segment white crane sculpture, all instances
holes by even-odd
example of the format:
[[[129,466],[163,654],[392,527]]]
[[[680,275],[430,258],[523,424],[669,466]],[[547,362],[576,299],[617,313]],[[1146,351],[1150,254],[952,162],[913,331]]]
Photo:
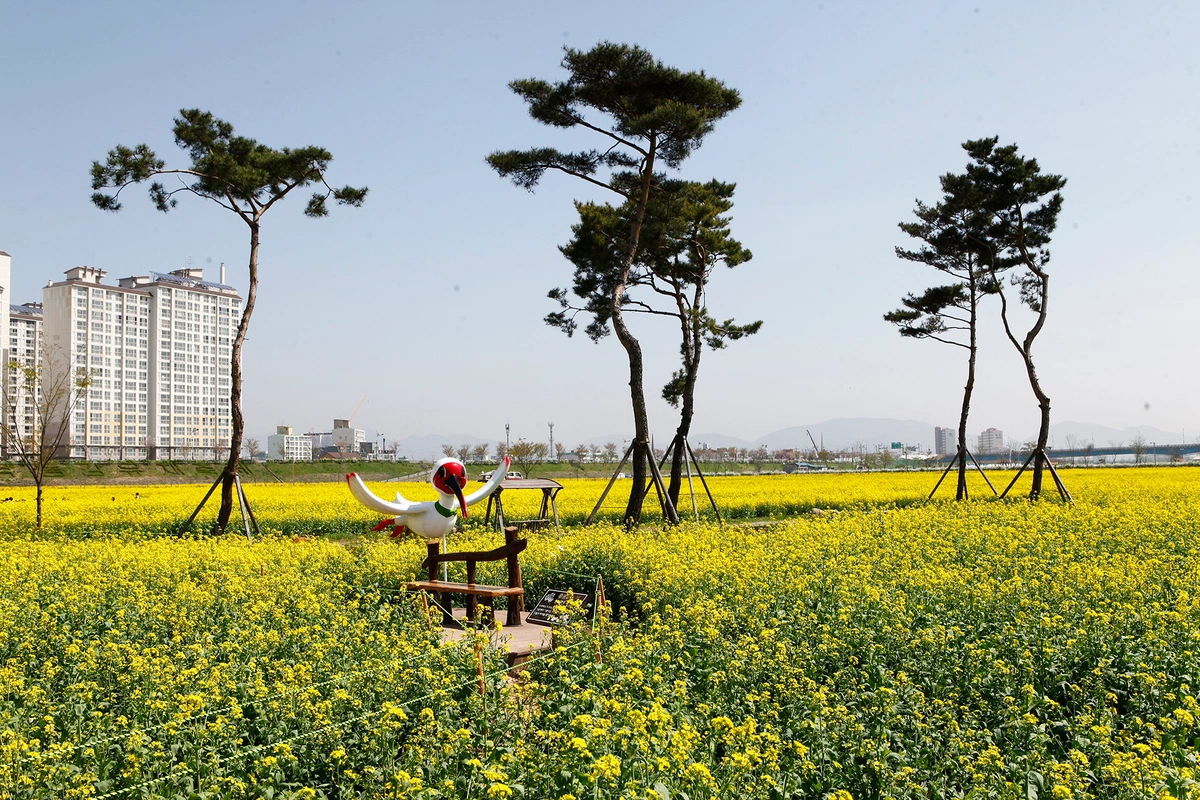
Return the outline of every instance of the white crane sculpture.
[[[456,510],[461,510],[464,518],[468,518],[468,507],[486,498],[497,489],[506,476],[511,459],[506,455],[487,483],[475,492],[464,497],[463,491],[468,481],[465,465],[457,458],[444,458],[435,463],[431,473],[430,482],[440,495],[437,501],[409,502],[397,491],[395,502],[389,502],[373,494],[356,473],[349,473],[346,477],[350,491],[358,501],[367,507],[393,516],[382,521],[372,530],[379,531],[393,525],[392,537],[399,536],[406,528],[418,535],[427,538],[442,537],[444,553],[446,536],[455,528],[457,521]]]

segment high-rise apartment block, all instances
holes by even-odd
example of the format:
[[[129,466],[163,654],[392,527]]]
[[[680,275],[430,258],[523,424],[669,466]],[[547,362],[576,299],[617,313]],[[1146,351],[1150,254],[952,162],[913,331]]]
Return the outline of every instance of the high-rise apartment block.
[[[232,287],[204,281],[200,270],[190,269],[123,278],[116,287],[101,283],[106,271],[80,266],[66,272],[67,280],[43,288],[43,308],[47,371],[85,367],[93,378],[85,403],[78,406],[71,421],[69,443],[64,439],[64,456],[97,460],[160,458],[211,459],[227,454],[231,432],[230,379],[230,348],[243,302]]]
[[[978,450],[981,454],[986,453],[996,453],[1000,452],[1004,449],[1003,432],[993,427],[987,429],[979,434],[979,443]]]
[[[149,277],[132,279],[142,281],[151,298],[150,341],[154,361],[150,375],[150,388],[155,407],[149,423],[150,437],[160,454],[172,454],[176,457],[204,459],[227,456],[231,433],[231,346],[242,311],[242,300],[233,288],[224,284],[203,281],[201,269],[184,269],[165,274],[151,272]]]
[[[9,430],[31,443],[38,433],[38,415],[39,389],[37,385],[27,386],[25,379],[26,375],[22,370],[9,367],[14,363],[30,368],[36,367],[41,349],[42,327],[42,303],[29,303],[22,305],[12,305],[8,306],[9,334],[4,360],[5,402],[4,413],[9,414]],[[11,443],[5,440],[5,457],[12,453]]]
[[[934,435],[935,447],[935,453],[938,455],[950,455],[958,452],[958,433],[957,428],[935,427]]]
[[[43,290],[43,321],[45,348],[43,356],[43,381],[58,381],[85,368],[92,380],[84,401],[76,404],[70,420],[46,419],[49,438],[57,438],[58,426],[66,422],[71,428],[62,438],[64,456],[97,460],[147,458],[148,395],[150,298],[147,292],[127,286],[108,286],[101,283],[106,271],[84,266],[66,271],[66,281],[48,284]]]

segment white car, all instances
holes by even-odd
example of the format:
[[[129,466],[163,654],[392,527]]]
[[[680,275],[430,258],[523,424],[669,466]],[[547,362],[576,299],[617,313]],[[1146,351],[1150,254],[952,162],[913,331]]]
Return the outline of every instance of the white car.
[[[523,474],[518,471],[510,471],[506,473],[505,479],[523,479]],[[486,482],[490,480],[494,474],[494,470],[481,473],[480,478],[481,482]]]

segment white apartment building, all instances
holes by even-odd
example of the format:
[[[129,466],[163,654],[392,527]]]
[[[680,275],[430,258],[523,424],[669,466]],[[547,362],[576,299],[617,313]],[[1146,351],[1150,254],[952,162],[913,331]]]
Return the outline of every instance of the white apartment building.
[[[10,429],[31,443],[38,435],[38,416],[39,388],[36,384],[30,388],[25,386],[23,373],[14,369],[8,369],[9,364],[14,361],[26,367],[36,367],[41,349],[43,316],[41,303],[8,306],[9,334],[4,362],[6,398],[4,413],[13,412],[9,423]],[[13,453],[6,440],[4,456],[8,457]]]
[[[242,311],[242,300],[232,286],[203,280],[202,269],[188,268],[166,274],[151,272],[149,276],[125,279],[148,292],[152,310],[149,333],[152,356],[150,391],[154,411],[149,418],[149,438],[159,459],[173,458],[204,460],[227,457],[231,434],[231,346]]]
[[[1003,434],[1002,431],[993,427],[987,429],[979,434],[978,443],[978,452],[982,454],[989,453],[996,453],[1001,452],[1004,448]]]
[[[43,380],[58,380],[61,375],[80,369],[88,370],[93,380],[84,400],[76,405],[70,421],[70,435],[63,438],[63,456],[96,460],[146,458],[150,359],[149,346],[150,296],[146,291],[128,286],[103,286],[104,270],[83,266],[66,271],[66,281],[48,284],[43,290],[43,327],[46,349],[43,365]],[[48,434],[56,437],[58,420],[47,420]]]
[[[230,391],[230,347],[243,302],[232,287],[203,281],[201,269],[189,269],[123,278],[116,287],[102,284],[106,271],[78,266],[66,273],[68,280],[48,285],[43,291],[44,334],[51,363],[45,368],[87,367],[93,379],[85,404],[75,411],[69,445],[64,447],[64,456],[89,459],[215,459],[228,453],[231,430]]]
[[[311,439],[306,435],[294,434],[292,426],[277,426],[276,433],[267,436],[267,460],[302,461],[311,461],[313,452]]]
[[[938,455],[948,455],[957,453],[958,447],[958,433],[957,428],[935,427],[934,435],[935,443],[935,453]]]

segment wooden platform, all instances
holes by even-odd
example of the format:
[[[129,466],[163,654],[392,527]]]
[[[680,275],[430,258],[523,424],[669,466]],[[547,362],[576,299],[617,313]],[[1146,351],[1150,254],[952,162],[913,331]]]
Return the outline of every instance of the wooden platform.
[[[499,631],[487,629],[492,648],[501,649],[507,644],[508,650],[508,662],[510,667],[517,666],[531,655],[551,650],[552,628],[540,625],[526,622],[527,612],[521,612],[522,625],[512,627],[504,627]],[[473,634],[473,629],[454,628],[442,627],[439,634],[442,642],[456,642]],[[456,608],[452,611],[456,620],[465,619],[465,609]]]

